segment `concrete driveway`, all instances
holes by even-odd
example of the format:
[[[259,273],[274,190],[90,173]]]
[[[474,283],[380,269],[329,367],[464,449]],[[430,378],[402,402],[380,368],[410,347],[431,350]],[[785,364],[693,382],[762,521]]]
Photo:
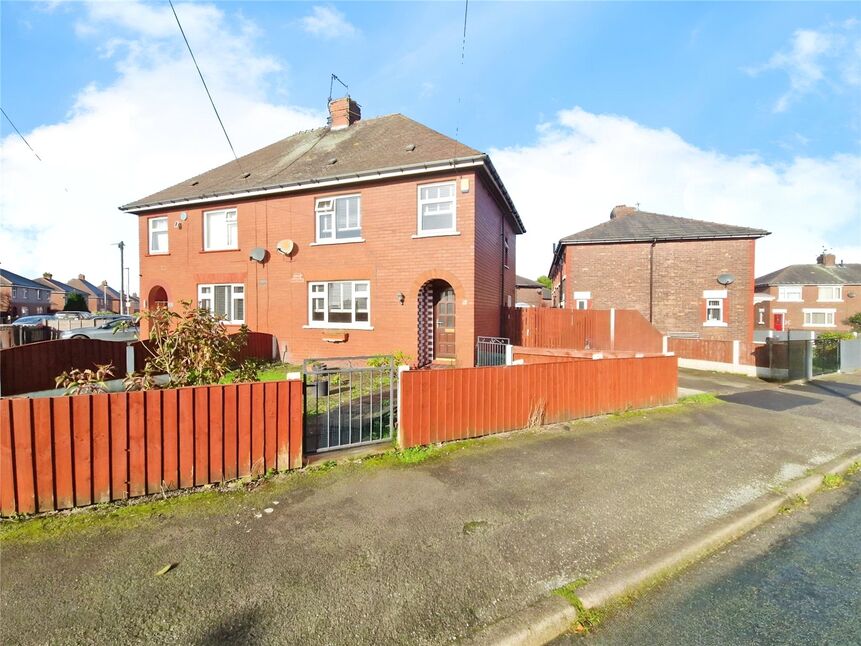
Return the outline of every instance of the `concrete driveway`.
[[[807,387],[750,386],[725,393],[722,404],[688,406],[563,424],[472,443],[469,447],[419,465],[373,468],[373,460],[320,472],[287,474],[249,492],[196,499],[158,509],[130,523],[96,516],[85,528],[35,540],[10,539],[3,541],[0,589],[0,638],[4,643],[181,644],[251,643],[260,644],[446,644],[522,608],[563,583],[608,572],[736,508],[812,467],[860,445],[859,416],[861,377],[841,375]],[[162,577],[154,573],[170,562],[178,565]]]

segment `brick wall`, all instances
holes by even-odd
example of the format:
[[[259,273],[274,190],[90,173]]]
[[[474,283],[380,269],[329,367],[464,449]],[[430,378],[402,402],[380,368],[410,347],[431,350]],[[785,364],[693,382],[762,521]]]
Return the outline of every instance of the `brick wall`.
[[[246,322],[253,330],[275,333],[285,358],[295,361],[303,358],[375,354],[402,351],[417,358],[417,294],[427,280],[442,279],[450,283],[457,294],[456,347],[458,365],[472,366],[476,333],[473,310],[481,320],[482,334],[497,332],[499,295],[498,222],[492,223],[499,213],[478,175],[470,171],[344,187],[340,190],[319,190],[250,200],[219,203],[200,208],[176,209],[144,214],[139,219],[142,299],[147,299],[153,287],[163,286],[173,308],[183,299],[196,301],[198,283],[242,282],[246,289]],[[346,343],[324,342],[331,332],[308,328],[308,281],[367,279],[371,284],[370,330],[348,330]],[[315,246],[315,198],[360,193],[363,242]],[[455,179],[458,235],[417,238],[417,185]],[[230,207],[237,207],[239,250],[202,252],[202,211]],[[147,219],[166,214],[169,219],[169,255],[148,255]],[[291,238],[297,245],[291,258],[275,253],[277,241]],[[249,260],[249,251],[261,246],[271,254],[263,264]],[[476,199],[480,204],[481,245],[476,245]],[[495,268],[482,275],[481,294],[476,293],[476,269]],[[510,288],[513,292],[514,235],[510,236],[511,269]],[[188,216],[179,229],[173,227],[183,210]],[[461,180],[469,180],[469,192],[461,192]],[[399,304],[398,293],[404,293],[405,303]]]
[[[703,241],[657,242],[654,247],[652,321],[663,333],[676,332],[698,333],[701,338],[750,340],[752,336],[752,316],[754,240],[720,240]],[[650,315],[650,243],[605,244],[567,246],[564,250],[562,267],[566,277],[566,307],[574,307],[573,291],[591,291],[591,307],[602,309],[606,308],[637,309],[648,319]],[[704,290],[719,290],[726,289],[729,294],[724,304],[727,327],[704,327],[705,313]],[[717,283],[717,275],[730,272],[736,279],[731,285],[724,287]],[[555,278],[558,284],[561,272]]]

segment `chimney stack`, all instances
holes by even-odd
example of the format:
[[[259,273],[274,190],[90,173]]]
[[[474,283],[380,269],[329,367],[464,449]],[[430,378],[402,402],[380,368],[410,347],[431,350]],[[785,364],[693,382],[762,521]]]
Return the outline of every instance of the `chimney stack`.
[[[78,277],[79,280],[85,280],[85,275],[83,274],[79,274]]]
[[[616,205],[612,210],[610,216],[611,220],[635,214],[638,210],[637,208],[624,205]]]
[[[348,96],[338,99],[334,99],[329,102],[329,125],[331,130],[338,130],[348,127],[361,119],[361,110],[359,105]]]
[[[833,254],[824,252],[817,257],[817,263],[822,266],[831,267],[835,266],[836,262],[836,256]]]
[[[52,273],[48,272],[44,272],[42,277],[49,280],[52,279]]]

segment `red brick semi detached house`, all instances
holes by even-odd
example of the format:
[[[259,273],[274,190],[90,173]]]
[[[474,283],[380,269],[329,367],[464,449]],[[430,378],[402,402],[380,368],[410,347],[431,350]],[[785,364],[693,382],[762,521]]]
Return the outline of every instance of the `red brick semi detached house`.
[[[196,302],[225,317],[230,327],[245,323],[253,330],[275,334],[284,359],[380,354],[401,351],[423,366],[434,361],[472,367],[477,335],[499,336],[502,307],[513,304],[515,289],[515,238],[526,230],[489,157],[400,114],[361,120],[359,105],[348,97],[331,101],[328,126],[295,135],[120,208],[139,217],[142,307],[177,306],[182,299]]]
[[[550,274],[553,284],[553,305],[578,309],[605,308],[636,309],[666,335],[694,338],[752,341],[753,333],[752,305],[754,289],[755,240],[770,233],[763,230],[646,212],[627,206],[613,208],[608,222],[562,238],[556,248]]]

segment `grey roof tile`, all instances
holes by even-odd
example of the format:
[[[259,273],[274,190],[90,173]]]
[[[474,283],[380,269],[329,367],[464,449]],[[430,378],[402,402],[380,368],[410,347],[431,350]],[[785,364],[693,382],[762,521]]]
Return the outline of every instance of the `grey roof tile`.
[[[861,285],[861,263],[829,266],[817,264],[803,264],[791,265],[757,278],[755,282],[756,286],[783,285],[836,285],[840,284]]]
[[[0,277],[9,285],[19,287],[41,289],[45,289],[45,286],[5,269],[0,269]]]
[[[620,216],[593,227],[565,237],[560,240],[560,244],[587,244],[678,240],[737,238],[757,238],[770,234],[766,230],[751,228],[641,211],[637,211],[629,215]]]

